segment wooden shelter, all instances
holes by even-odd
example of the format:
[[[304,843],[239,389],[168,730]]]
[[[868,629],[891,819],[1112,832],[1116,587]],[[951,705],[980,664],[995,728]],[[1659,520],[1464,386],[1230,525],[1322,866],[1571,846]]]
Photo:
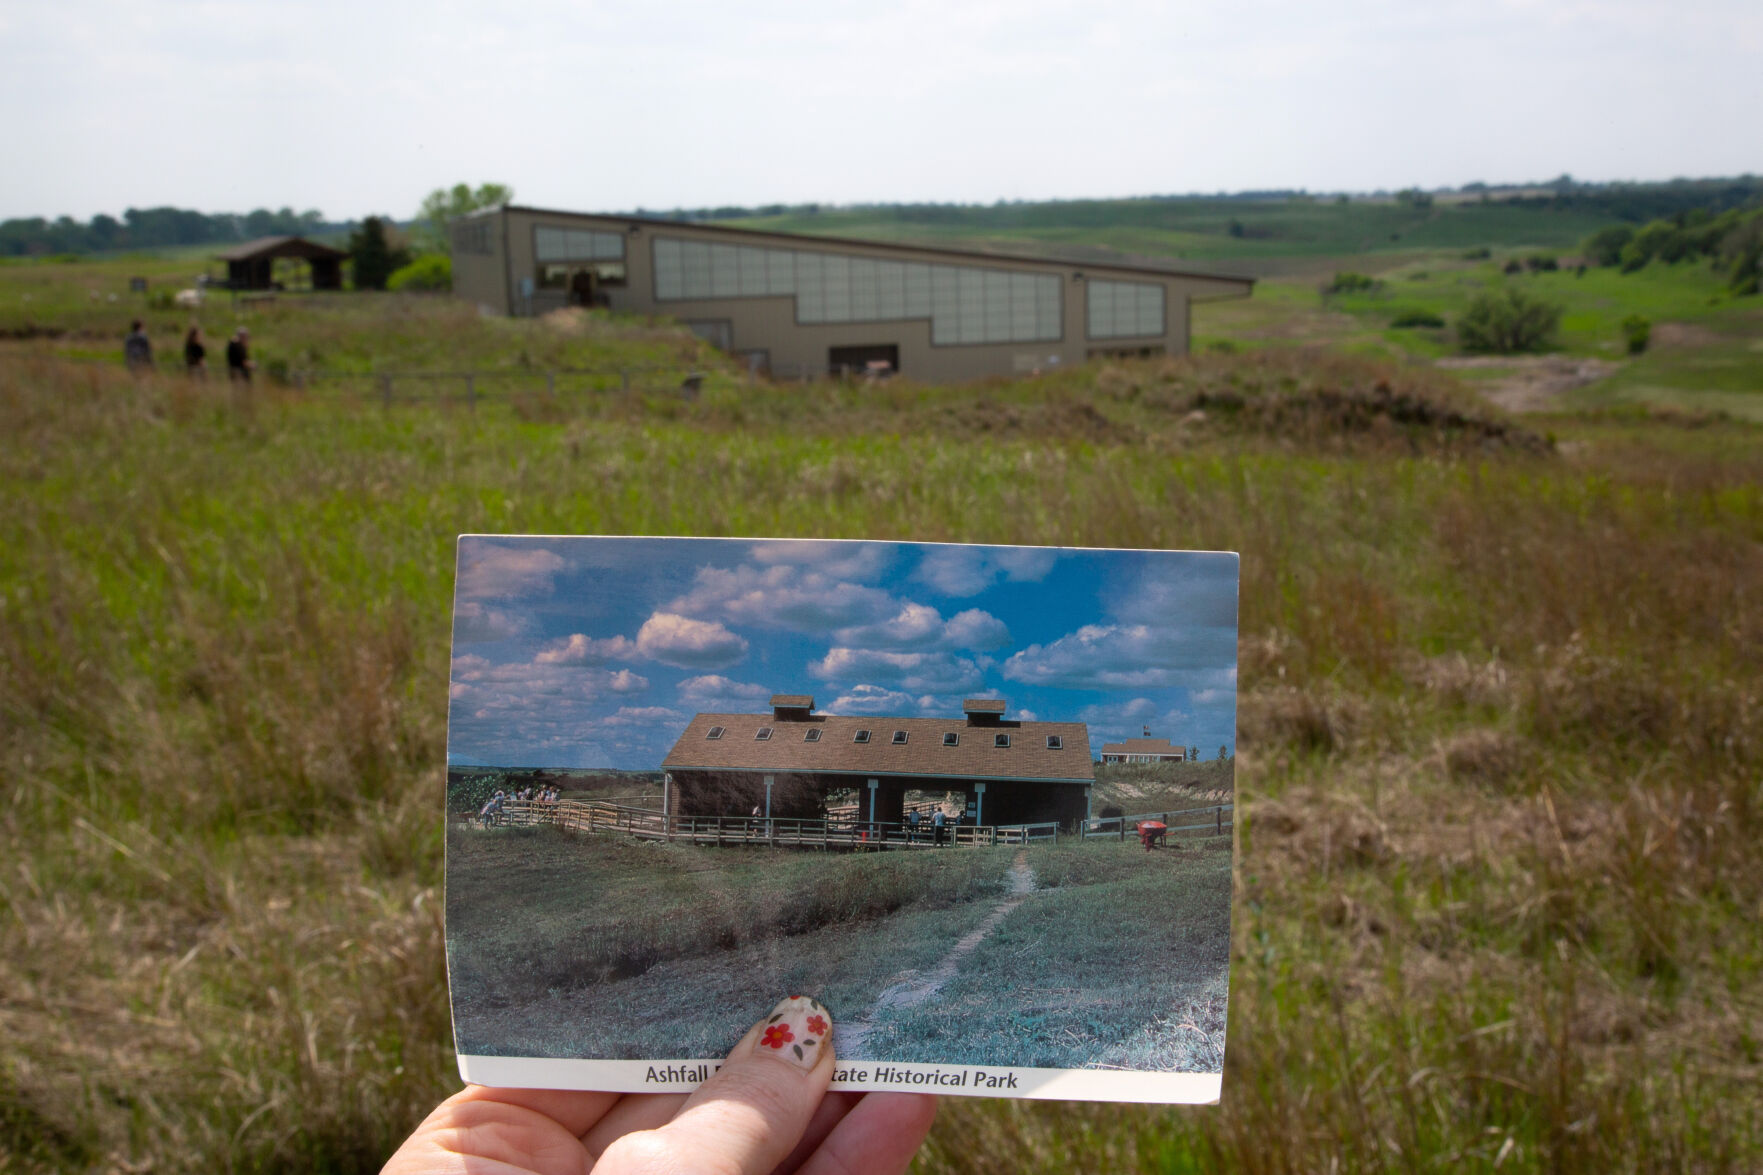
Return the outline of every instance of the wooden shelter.
[[[216,256],[228,266],[227,283],[232,290],[267,290],[275,288],[273,273],[275,260],[285,258],[303,260],[308,264],[311,276],[311,288],[315,290],[338,290],[342,288],[342,261],[348,256],[347,252],[295,236],[282,235],[266,237],[243,243]]]

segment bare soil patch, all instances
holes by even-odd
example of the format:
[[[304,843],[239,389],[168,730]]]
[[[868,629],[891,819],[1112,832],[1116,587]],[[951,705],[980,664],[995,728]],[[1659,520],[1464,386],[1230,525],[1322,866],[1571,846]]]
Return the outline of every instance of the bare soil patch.
[[[1510,369],[1506,374],[1479,387],[1480,392],[1489,402],[1506,411],[1516,413],[1553,411],[1559,409],[1561,397],[1567,393],[1609,377],[1623,366],[1617,361],[1561,356],[1476,356],[1442,358],[1436,365],[1449,370],[1467,370],[1493,368]]]

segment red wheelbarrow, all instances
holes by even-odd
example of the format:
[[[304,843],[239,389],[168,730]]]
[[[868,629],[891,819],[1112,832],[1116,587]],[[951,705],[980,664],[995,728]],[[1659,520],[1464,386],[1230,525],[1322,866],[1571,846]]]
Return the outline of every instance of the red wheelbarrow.
[[[1137,827],[1139,836],[1147,852],[1157,845],[1166,835],[1168,830],[1166,824],[1161,821],[1149,820],[1140,822]]]

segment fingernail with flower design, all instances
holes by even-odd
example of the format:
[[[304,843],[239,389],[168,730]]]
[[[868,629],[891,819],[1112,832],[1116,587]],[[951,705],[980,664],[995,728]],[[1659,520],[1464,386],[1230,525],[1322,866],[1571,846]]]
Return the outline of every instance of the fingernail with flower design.
[[[755,1048],[759,1054],[778,1057],[804,1069],[813,1069],[831,1033],[831,1014],[818,1000],[803,996],[790,996],[781,1001],[761,1024],[761,1032]]]

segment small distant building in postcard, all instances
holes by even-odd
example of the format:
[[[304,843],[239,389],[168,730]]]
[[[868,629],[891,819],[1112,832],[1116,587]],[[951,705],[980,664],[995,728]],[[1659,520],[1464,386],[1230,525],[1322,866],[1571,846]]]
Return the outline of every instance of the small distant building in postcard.
[[[847,789],[857,792],[858,819],[891,824],[902,822],[908,791],[963,794],[976,823],[990,826],[1055,822],[1070,829],[1087,817],[1095,775],[1085,723],[1011,720],[1002,699],[965,699],[961,717],[937,718],[816,714],[812,696],[777,694],[770,699],[771,711],[758,714],[697,713],[662,762],[673,812],[692,815],[748,815],[755,807],[780,818],[821,816],[829,794]]]
[[[638,216],[580,214],[509,205],[462,217],[452,225],[453,291],[488,313],[535,317],[573,305],[673,317],[720,348],[743,357],[750,369],[788,378],[836,374],[901,374],[930,383],[1043,371],[1100,356],[1182,355],[1189,349],[1192,304],[1251,295],[1255,279],[1114,257],[1064,259],[782,233]]]
[[[1188,758],[1187,748],[1173,744],[1167,739],[1146,738],[1129,738],[1122,742],[1104,744],[1100,756],[1102,764],[1173,762],[1185,762]]]

